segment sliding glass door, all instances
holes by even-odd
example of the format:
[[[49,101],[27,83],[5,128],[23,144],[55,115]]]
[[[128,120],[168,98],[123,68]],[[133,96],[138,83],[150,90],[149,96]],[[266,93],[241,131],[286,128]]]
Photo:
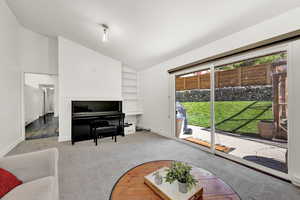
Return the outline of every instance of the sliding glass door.
[[[216,145],[220,145],[226,148],[225,153],[276,171],[287,173],[287,126],[288,122],[287,101],[287,52],[280,52],[269,55],[240,61],[215,67],[215,110],[214,114],[216,119],[215,126],[215,135]]]
[[[191,142],[214,153],[264,171],[274,174],[283,178],[287,178],[288,168],[288,88],[287,81],[288,77],[287,48],[285,46],[276,48],[263,50],[222,60],[211,64],[210,68],[204,68],[199,65],[199,70],[176,75],[176,136],[186,142]]]
[[[182,75],[176,77],[176,136],[181,139],[190,142],[200,145],[205,148],[211,149],[211,82],[210,78],[211,74],[209,67],[198,71],[189,73]]]

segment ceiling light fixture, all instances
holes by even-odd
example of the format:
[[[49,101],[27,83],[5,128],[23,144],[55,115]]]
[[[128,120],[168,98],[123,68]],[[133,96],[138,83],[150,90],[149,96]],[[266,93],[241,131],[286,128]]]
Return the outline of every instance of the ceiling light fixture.
[[[101,24],[103,30],[102,41],[103,42],[108,42],[109,38],[108,37],[108,31],[109,27],[105,24]]]

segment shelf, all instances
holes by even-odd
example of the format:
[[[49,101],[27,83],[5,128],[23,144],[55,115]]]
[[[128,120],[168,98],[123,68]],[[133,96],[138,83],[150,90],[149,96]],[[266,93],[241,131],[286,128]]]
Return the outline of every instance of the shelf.
[[[126,68],[122,72],[122,92],[124,105],[125,111],[125,115],[134,117],[138,115],[141,115],[142,113],[141,111],[137,111],[135,110],[140,110],[138,106],[139,102],[139,100],[138,93],[139,95],[138,86],[139,88],[138,83],[139,78],[138,77],[138,73],[134,71],[128,70],[128,72]]]
[[[135,72],[122,71],[122,73],[127,74],[135,75],[136,77],[137,73]]]
[[[138,101],[138,98],[123,98],[123,100],[128,101]]]
[[[123,91],[123,94],[137,94],[137,91]]]
[[[125,112],[125,115],[129,116],[132,115],[142,115],[143,114],[142,111],[128,111],[130,112]]]
[[[122,99],[125,101],[138,101],[138,99]]]
[[[137,85],[124,85],[121,87],[130,87],[137,88]]]
[[[137,81],[137,78],[131,78],[123,77],[123,80],[136,81]]]

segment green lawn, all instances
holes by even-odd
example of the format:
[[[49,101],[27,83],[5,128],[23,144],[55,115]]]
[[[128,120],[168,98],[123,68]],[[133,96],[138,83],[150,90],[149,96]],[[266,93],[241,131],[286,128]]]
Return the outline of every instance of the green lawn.
[[[216,124],[218,124],[215,129],[231,132],[236,129],[242,125],[250,119],[252,119],[260,113],[268,106],[272,105],[272,102],[262,101],[255,104],[238,115],[227,121],[220,123],[224,120],[229,118],[235,115],[241,111],[248,106],[254,103],[253,101],[223,101],[221,102],[215,102],[215,114]],[[210,102],[185,102],[181,104],[186,108],[188,117],[188,121],[189,125],[199,126],[204,127],[210,127]],[[235,131],[235,132],[240,133],[258,133],[257,125],[260,120],[268,120],[273,119],[272,109],[270,108],[261,116],[255,120],[248,124]]]

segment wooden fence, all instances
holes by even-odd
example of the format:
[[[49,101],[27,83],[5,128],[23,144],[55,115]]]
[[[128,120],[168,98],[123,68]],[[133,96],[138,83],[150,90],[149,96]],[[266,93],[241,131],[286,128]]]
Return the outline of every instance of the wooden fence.
[[[271,74],[271,64],[263,64],[259,65],[244,67],[240,67],[235,69],[215,71],[215,88],[233,87],[241,86],[264,85],[272,85]],[[187,77],[176,77],[176,91],[184,90],[199,89],[210,89],[210,72],[205,74],[201,74]]]

